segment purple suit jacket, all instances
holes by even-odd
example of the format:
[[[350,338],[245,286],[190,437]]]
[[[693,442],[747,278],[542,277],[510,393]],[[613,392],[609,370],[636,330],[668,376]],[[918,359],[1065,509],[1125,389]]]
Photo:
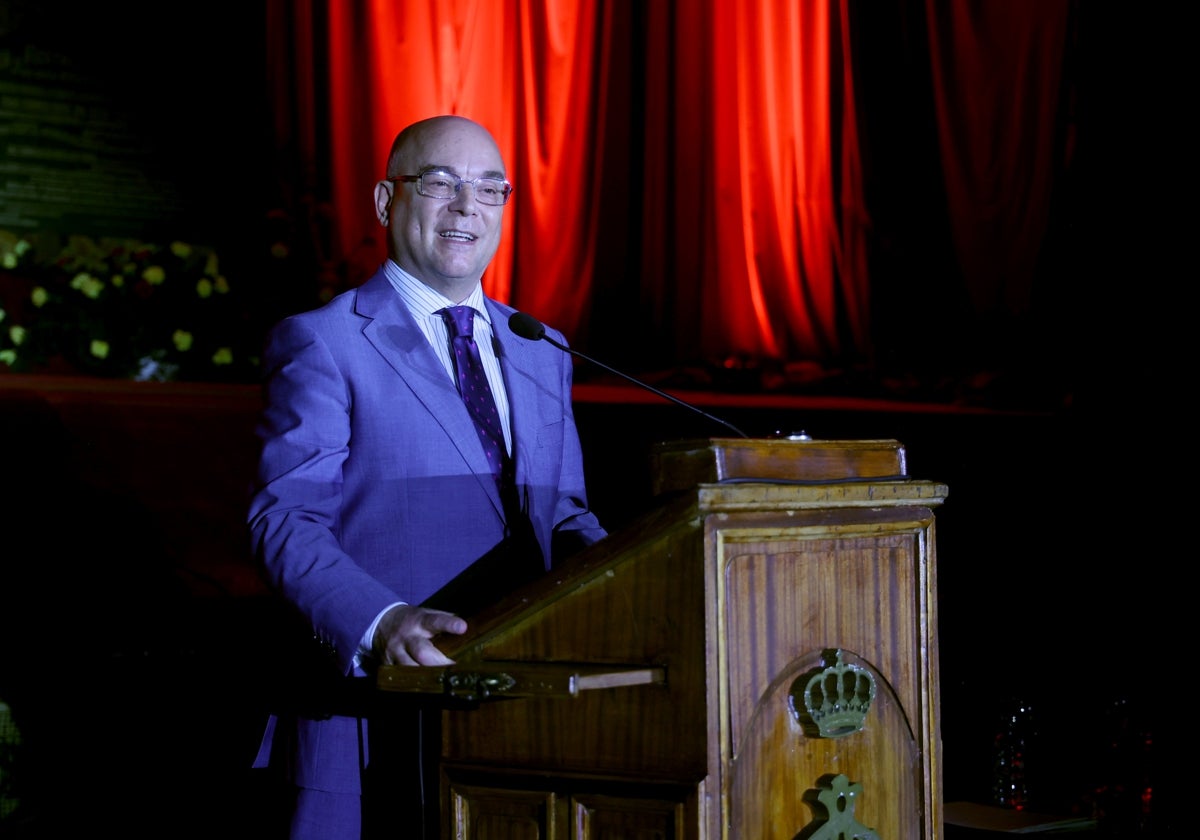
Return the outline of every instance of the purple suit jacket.
[[[347,675],[361,637],[375,616],[393,601],[420,603],[504,540],[507,528],[501,499],[469,414],[453,383],[381,269],[370,280],[319,308],[286,318],[271,331],[265,349],[265,407],[258,429],[262,452],[248,522],[254,549],[273,587],[298,609]],[[510,404],[517,487],[547,570],[559,546],[582,547],[606,535],[588,507],[579,440],[572,410],[572,357],[547,342],[520,339],[507,328],[513,308],[487,300]],[[291,752],[291,776],[299,785],[337,792],[358,792],[358,723],[335,717],[300,720]],[[547,335],[562,343],[563,335],[547,328]]]

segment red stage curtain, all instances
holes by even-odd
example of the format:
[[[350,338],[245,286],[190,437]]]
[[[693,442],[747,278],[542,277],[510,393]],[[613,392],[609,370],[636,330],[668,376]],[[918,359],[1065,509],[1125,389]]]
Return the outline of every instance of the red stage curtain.
[[[980,316],[1000,318],[1026,315],[1030,310],[1040,248],[1049,223],[1054,179],[1067,166],[1064,115],[1070,113],[1063,63],[1071,33],[1071,3],[1040,0],[958,0],[952,3],[925,0],[937,128],[954,249],[963,275],[971,279],[966,288],[973,311]]]
[[[266,0],[274,129],[281,154],[279,177],[297,190],[290,203],[306,207],[324,270],[353,285],[374,270],[385,250],[370,198],[395,131],[417,117],[454,112],[480,120],[496,134],[516,186],[498,259],[485,277],[486,291],[563,330],[579,349],[604,347],[604,358],[654,365],[812,361],[831,366],[874,359],[870,265],[872,221],[864,195],[859,98],[852,19],[892,8],[925,10],[933,90],[909,94],[935,111],[936,134],[915,138],[926,126],[901,126],[912,146],[937,144],[944,169],[919,183],[937,193],[942,176],[955,249],[975,309],[1026,307],[1048,217],[1050,179],[1061,143],[1054,124],[1062,109],[1061,63],[1071,2],[898,0],[891,6],[842,0],[668,0],[640,5],[599,0],[410,0],[405,1]],[[904,296],[919,302],[923,287],[904,278]]]
[[[286,84],[293,83],[300,113],[307,115],[314,102],[328,102],[328,152],[320,155],[321,126],[309,122],[291,127],[303,154],[317,167],[328,166],[329,184],[321,185],[317,173],[307,174],[316,193],[327,190],[334,253],[341,255],[348,281],[364,279],[384,255],[385,243],[372,206],[372,186],[381,176],[395,131],[414,120],[440,113],[459,113],[480,121],[492,131],[505,155],[515,189],[499,254],[484,280],[487,291],[502,300],[511,301],[571,334],[586,317],[596,236],[596,213],[605,175],[595,161],[603,92],[592,88],[605,25],[595,2],[477,1],[455,3],[375,1],[363,4],[274,5],[270,19],[294,20],[295,48],[287,45],[289,27],[270,27],[277,54],[293,53],[295,76],[275,82],[276,101],[293,101]]]
[[[713,143],[712,192],[706,199],[711,259],[706,260],[700,284],[705,357],[718,357],[728,352],[757,359],[831,358],[843,351],[837,328],[837,283],[858,320],[854,333],[866,335],[864,300],[858,300],[864,286],[853,273],[862,267],[861,255],[848,252],[846,243],[860,248],[861,235],[843,236],[839,202],[861,209],[856,134],[835,132],[833,92],[840,89],[845,46],[839,4],[830,2],[732,4],[716,0],[712,3],[713,41],[711,125],[708,131]],[[839,166],[847,171],[839,196],[835,186]],[[835,135],[842,138],[841,148],[834,146]],[[856,226],[859,214],[846,216]]]

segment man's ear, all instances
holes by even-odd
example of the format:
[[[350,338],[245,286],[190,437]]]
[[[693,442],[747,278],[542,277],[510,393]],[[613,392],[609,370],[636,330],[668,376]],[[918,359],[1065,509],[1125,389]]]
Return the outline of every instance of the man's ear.
[[[390,208],[393,197],[393,184],[389,181],[384,180],[377,182],[375,188],[375,198],[376,214],[381,224],[385,227],[389,224],[390,218]]]

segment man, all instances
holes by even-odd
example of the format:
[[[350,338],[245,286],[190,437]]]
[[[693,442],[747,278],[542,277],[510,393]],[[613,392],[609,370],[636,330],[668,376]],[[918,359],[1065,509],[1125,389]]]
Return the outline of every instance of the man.
[[[395,137],[384,178],[375,185],[375,210],[388,232],[388,258],[371,279],[318,309],[286,318],[270,332],[265,353],[264,411],[257,431],[263,447],[248,521],[254,548],[271,585],[296,607],[343,677],[369,676],[378,663],[424,666],[453,664],[434,642],[438,635],[465,633],[464,604],[486,604],[460,584],[478,573],[486,581],[523,579],[530,564],[541,574],[554,561],[606,535],[587,503],[580,447],[571,404],[571,357],[550,344],[518,338],[507,327],[513,309],[484,296],[480,281],[500,242],[504,210],[511,191],[501,153],[487,129],[460,116],[438,116],[412,124]],[[291,838],[357,838],[370,824],[372,771],[384,757],[364,718],[341,707],[321,709],[299,700],[289,712],[273,717],[263,747],[285,762],[296,791]],[[442,310],[460,304],[473,310],[475,338],[502,426],[501,465],[491,463],[455,378],[463,363],[450,348],[450,327]],[[416,816],[398,792],[389,807],[396,826],[413,826]],[[422,782],[411,749],[404,761],[415,786]],[[419,828],[396,836],[421,836]]]

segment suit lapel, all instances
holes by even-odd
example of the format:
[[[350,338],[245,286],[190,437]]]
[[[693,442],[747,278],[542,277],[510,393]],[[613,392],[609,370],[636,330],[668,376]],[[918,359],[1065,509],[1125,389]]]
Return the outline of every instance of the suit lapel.
[[[363,330],[363,335],[428,411],[434,420],[441,425],[469,468],[475,475],[498,511],[502,510],[501,499],[473,422],[463,401],[420,329],[381,270],[359,288],[355,311],[369,320]]]
[[[516,336],[508,327],[508,319],[514,310],[502,306],[489,299],[487,303],[493,326],[493,333],[500,347],[500,360],[510,407],[517,485],[521,486],[536,468],[530,460],[536,451],[535,443],[540,428],[546,421],[541,417],[539,393],[547,388],[543,380],[546,372],[538,369],[534,342]]]

